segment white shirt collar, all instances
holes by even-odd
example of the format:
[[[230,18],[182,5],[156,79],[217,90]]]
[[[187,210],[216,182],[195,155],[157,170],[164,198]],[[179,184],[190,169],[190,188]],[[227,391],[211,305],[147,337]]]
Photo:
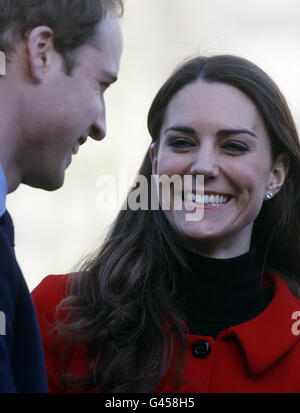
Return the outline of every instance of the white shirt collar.
[[[7,187],[7,181],[2,167],[0,163],[0,217],[5,213],[6,209],[6,205]]]

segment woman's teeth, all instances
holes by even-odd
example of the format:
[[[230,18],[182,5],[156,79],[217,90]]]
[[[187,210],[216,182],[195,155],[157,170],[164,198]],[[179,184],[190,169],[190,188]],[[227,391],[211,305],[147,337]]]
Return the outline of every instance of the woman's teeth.
[[[198,194],[192,193],[184,193],[184,201],[197,203],[217,206],[225,203],[228,202],[228,196],[224,195],[204,195],[202,196]]]

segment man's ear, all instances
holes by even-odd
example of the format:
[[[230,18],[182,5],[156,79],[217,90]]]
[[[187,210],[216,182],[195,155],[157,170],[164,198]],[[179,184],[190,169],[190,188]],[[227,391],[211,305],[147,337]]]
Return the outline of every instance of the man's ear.
[[[280,190],[284,182],[289,170],[290,164],[290,159],[288,155],[284,153],[283,153],[279,155],[274,163],[271,171],[267,189],[268,191],[272,192],[273,196],[275,196]]]
[[[45,74],[48,69],[53,57],[57,53],[54,46],[53,37],[53,30],[46,26],[38,26],[28,33],[27,38],[27,43],[29,63],[31,75],[34,80],[38,82],[41,82]]]
[[[155,175],[157,174],[157,145],[154,141],[150,146],[150,157],[152,165],[152,174]]]

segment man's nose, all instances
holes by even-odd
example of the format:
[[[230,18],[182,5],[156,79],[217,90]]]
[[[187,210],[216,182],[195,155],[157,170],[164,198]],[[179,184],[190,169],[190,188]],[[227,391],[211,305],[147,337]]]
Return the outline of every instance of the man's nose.
[[[89,136],[94,139],[98,141],[101,141],[106,135],[106,122],[105,115],[100,117],[93,123],[93,124],[90,129],[90,131]]]
[[[103,140],[106,135],[106,109],[105,102],[103,97],[103,95],[100,104],[100,106],[97,119],[95,120],[90,129],[90,137],[98,141]]]
[[[218,157],[213,146],[209,144],[205,145],[202,145],[199,149],[195,155],[191,168],[191,175],[203,175],[205,179],[211,178],[215,178],[218,176],[219,172]]]

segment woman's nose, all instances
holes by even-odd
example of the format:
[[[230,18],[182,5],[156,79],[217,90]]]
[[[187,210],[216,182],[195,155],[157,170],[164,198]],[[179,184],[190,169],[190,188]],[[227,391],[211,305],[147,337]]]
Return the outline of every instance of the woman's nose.
[[[199,149],[195,155],[191,168],[191,175],[203,175],[205,179],[212,178],[216,178],[219,173],[219,169],[217,155],[215,152],[215,148],[211,145],[202,145]]]

